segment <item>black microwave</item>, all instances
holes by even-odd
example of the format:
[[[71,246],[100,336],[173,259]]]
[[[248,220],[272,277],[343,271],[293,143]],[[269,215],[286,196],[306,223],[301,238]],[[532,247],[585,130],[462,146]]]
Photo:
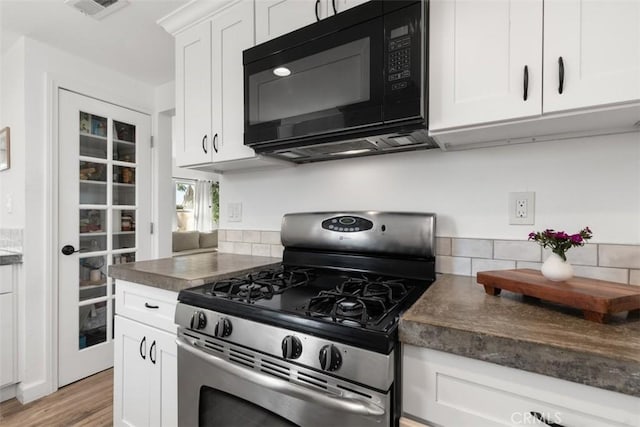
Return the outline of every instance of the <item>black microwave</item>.
[[[427,1],[370,1],[359,6],[244,51],[244,142],[258,153],[299,163],[400,151],[438,147],[427,134]]]

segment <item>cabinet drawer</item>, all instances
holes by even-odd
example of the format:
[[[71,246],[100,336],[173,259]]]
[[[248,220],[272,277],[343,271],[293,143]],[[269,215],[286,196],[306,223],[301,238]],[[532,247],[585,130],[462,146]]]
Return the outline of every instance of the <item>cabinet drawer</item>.
[[[14,265],[2,265],[0,268],[0,294],[11,292],[13,291],[13,277]]]
[[[116,280],[116,314],[176,334],[176,326],[174,323],[175,309],[177,304],[177,293],[148,286],[120,280]]]
[[[640,399],[630,396],[476,360],[431,350],[405,345],[403,361],[403,411],[407,414],[441,426],[472,427],[515,425],[544,425],[531,414],[537,412],[548,421],[565,426],[598,427],[640,426],[640,415],[637,410]]]

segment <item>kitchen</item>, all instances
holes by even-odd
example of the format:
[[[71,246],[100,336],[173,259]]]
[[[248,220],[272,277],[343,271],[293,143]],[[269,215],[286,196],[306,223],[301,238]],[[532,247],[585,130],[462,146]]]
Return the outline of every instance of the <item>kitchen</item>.
[[[438,219],[436,233],[436,272],[472,276],[478,271],[526,266],[539,268],[543,253],[528,253],[537,245],[525,241],[530,230],[548,227],[571,230],[588,225],[594,230],[594,243],[575,250],[582,260],[574,262],[577,275],[627,283],[638,283],[637,246],[639,242],[638,134],[619,130],[609,135],[593,135],[593,130],[565,139],[566,135],[533,144],[518,144],[459,151],[437,149],[316,163],[294,167],[278,165],[274,167],[225,173],[220,176],[221,196],[220,252],[248,253],[281,256],[282,248],[276,240],[261,241],[262,237],[279,231],[283,213],[306,211],[383,211],[436,212]],[[33,258],[48,259],[39,237],[47,232],[42,214],[30,209],[46,199],[46,193],[33,182],[46,179],[42,170],[30,170],[27,181],[25,156],[44,166],[46,160],[37,143],[20,149],[20,133],[12,129],[13,149],[12,168],[0,174],[3,195],[2,228],[25,228],[23,281],[28,287],[29,310],[44,314],[51,302],[43,298],[44,269],[27,267]],[[41,141],[46,131],[46,115],[41,106],[46,92],[41,83],[42,71],[83,80],[53,58],[86,68],[90,66],[53,52],[41,43],[27,40],[22,51],[24,70],[8,68],[8,72],[24,73],[25,87],[34,82],[40,93],[16,96],[36,118],[35,127],[24,130],[23,140]],[[42,326],[46,321],[42,314],[31,313],[36,321],[25,325],[25,334],[34,340],[25,344],[25,389],[36,395],[52,385],[50,349],[52,333]],[[508,192],[535,192],[535,226],[509,226],[507,206]],[[10,179],[16,179],[35,199],[20,200],[18,193],[13,195],[14,213],[9,215],[6,206]],[[447,136],[466,142],[470,133],[486,136],[487,126],[471,127]],[[228,221],[229,204],[241,204],[241,222]],[[136,83],[119,76],[116,81],[133,93],[143,93]],[[523,255],[500,255],[500,248],[512,242]],[[532,64],[530,101],[534,99],[534,88],[541,92]],[[168,244],[157,243],[155,257],[165,257],[169,251]],[[568,117],[558,125],[552,114],[543,124],[551,129],[571,121]],[[96,69],[99,80],[114,80],[114,75]],[[497,132],[513,133],[513,123],[508,121]],[[517,122],[517,129],[541,122]],[[331,4],[324,1],[319,9],[326,14]],[[153,92],[146,90],[144,99],[152,99]],[[161,106],[152,111],[165,111],[171,109]],[[255,14],[265,4],[257,2]],[[13,112],[4,107],[2,117]],[[120,98],[129,99],[124,89]],[[638,92],[628,91],[637,100]],[[162,138],[162,132],[154,132],[157,138]],[[157,127],[165,123],[159,117]],[[431,59],[431,75],[435,61]]]

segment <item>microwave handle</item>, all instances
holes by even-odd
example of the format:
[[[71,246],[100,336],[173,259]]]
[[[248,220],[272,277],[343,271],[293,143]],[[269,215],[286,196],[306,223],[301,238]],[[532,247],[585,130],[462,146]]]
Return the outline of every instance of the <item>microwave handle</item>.
[[[193,347],[198,343],[193,341],[193,345],[182,337],[178,337],[176,341],[178,348],[187,352],[230,374],[251,382],[260,386],[274,390],[284,394],[316,403],[326,407],[347,412],[365,415],[381,416],[385,414],[385,410],[379,407],[365,402],[350,398],[344,397],[335,397],[275,378],[260,373],[250,369],[239,366],[199,349]]]

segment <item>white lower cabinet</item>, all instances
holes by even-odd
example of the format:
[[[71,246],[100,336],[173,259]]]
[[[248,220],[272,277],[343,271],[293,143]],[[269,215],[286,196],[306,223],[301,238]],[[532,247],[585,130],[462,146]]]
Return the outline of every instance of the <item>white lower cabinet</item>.
[[[0,389],[18,382],[18,373],[17,364],[18,363],[17,350],[16,291],[15,286],[18,265],[2,265],[0,268]]]
[[[175,325],[167,326],[166,317],[169,309],[175,311],[177,293],[119,280],[116,283],[116,297],[114,375],[114,425],[143,427],[148,426],[177,426],[177,353]]]
[[[409,417],[422,420],[426,423],[440,426],[465,427],[536,425],[546,425],[532,413],[537,413],[550,425],[559,425],[567,427],[603,427],[640,426],[640,399],[635,397],[566,381],[438,351],[403,344],[403,413]]]

